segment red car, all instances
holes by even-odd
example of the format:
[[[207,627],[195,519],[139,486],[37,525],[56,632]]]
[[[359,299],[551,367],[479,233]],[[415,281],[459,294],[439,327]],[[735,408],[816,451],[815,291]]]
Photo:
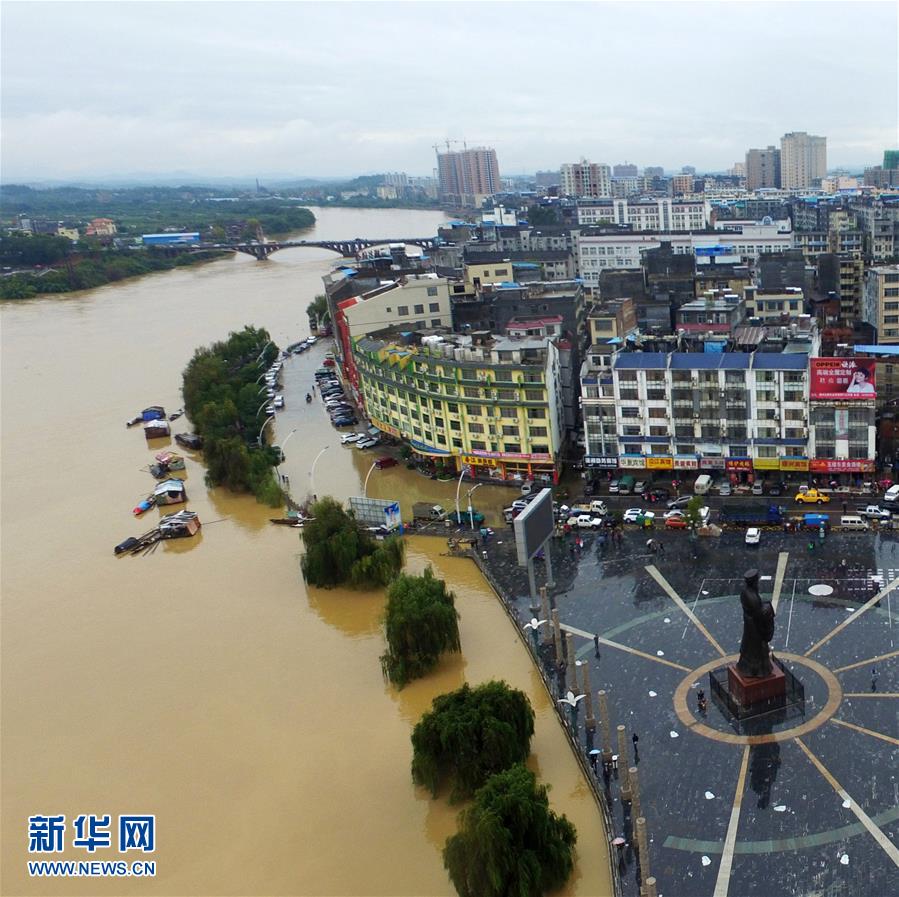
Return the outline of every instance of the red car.
[[[668,518],[665,522],[666,528],[675,528],[680,529],[687,528],[688,524],[685,518],[677,516]]]
[[[381,469],[388,468],[394,466],[398,463],[397,460],[389,456],[383,456],[385,457],[378,458],[375,462],[376,468]]]

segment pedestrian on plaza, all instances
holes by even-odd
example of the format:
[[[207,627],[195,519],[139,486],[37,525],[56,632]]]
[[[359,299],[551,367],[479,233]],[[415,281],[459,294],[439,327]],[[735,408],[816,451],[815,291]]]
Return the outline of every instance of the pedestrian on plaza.
[[[663,556],[664,556],[664,545],[661,541],[657,540],[656,541],[657,546],[658,550],[658,553]]]
[[[638,748],[637,747],[639,741],[639,737],[637,733],[635,731],[632,735],[632,741],[634,748],[635,752]]]
[[[598,634],[594,634],[593,639],[595,651],[595,656],[598,660],[600,657],[599,638]]]
[[[610,788],[610,782],[611,774],[610,765],[604,761],[602,768],[602,773],[603,777],[604,785],[607,790]]]
[[[597,761],[597,755],[591,753],[588,754],[591,767],[594,773],[596,773]]]
[[[872,667],[871,678],[871,692],[873,693],[877,691],[877,674],[876,667]]]

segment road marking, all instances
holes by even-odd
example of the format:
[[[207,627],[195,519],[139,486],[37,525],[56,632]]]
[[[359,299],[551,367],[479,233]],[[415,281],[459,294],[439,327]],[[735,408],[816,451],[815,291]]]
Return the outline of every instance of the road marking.
[[[881,661],[886,660],[899,655],[899,650],[858,661],[833,670],[834,673],[840,673],[862,666],[869,664],[873,665]]]
[[[771,603],[776,613],[778,607],[786,568],[789,556],[788,552],[780,552],[778,558]]]
[[[899,747],[899,739],[868,729],[862,727],[833,717],[830,722],[852,729],[859,732],[895,745]]]
[[[695,608],[704,587],[706,581],[707,580],[703,579],[700,585],[693,603],[691,607],[691,611],[695,611]],[[682,640],[684,639],[689,628],[689,620],[684,629],[682,635]]]
[[[795,599],[796,581],[794,578],[792,592],[791,596],[786,637],[784,645],[785,649],[788,646],[791,624],[793,609]]]
[[[689,672],[690,668],[681,664],[676,663],[602,637],[600,637],[598,642],[602,645],[620,650],[682,671]],[[594,634],[565,624],[560,624],[560,628],[564,631],[581,636],[592,641]]]
[[[849,808],[886,853],[897,867],[899,867],[899,850],[875,824],[871,819],[851,797],[821,762],[804,743],[801,738],[795,738],[796,742],[808,758],[834,790],[843,800],[849,802]]]
[[[876,594],[841,623],[809,649],[805,654],[806,657],[810,656],[831,639],[867,611],[899,585],[899,577],[892,580],[889,584]]]
[[[654,565],[647,565],[645,568],[650,574],[694,624],[723,658],[726,653],[720,645],[695,615],[687,606],[683,600]]]
[[[899,698],[899,692],[874,692],[852,693],[848,693],[844,692],[844,697],[849,698],[888,698],[892,699]]]
[[[713,897],[727,897],[728,892],[740,813],[750,752],[750,745],[745,745],[739,773],[728,827],[725,840]]]

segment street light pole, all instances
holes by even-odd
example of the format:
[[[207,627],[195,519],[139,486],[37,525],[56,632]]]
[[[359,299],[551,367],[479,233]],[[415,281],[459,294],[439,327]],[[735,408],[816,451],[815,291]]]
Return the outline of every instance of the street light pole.
[[[313,462],[310,472],[310,491],[312,494],[313,500],[317,500],[316,497],[314,483],[314,473],[317,462],[321,457],[329,448],[329,446],[325,446],[316,456]]]
[[[269,403],[270,400],[267,396],[266,398],[261,404],[258,408],[256,414],[255,412],[254,418],[258,416],[259,412]]]
[[[257,439],[257,445],[262,445],[262,435],[265,428],[267,424],[275,419],[275,415],[271,415],[266,418],[261,427]]]
[[[457,485],[455,500],[456,520],[458,524],[461,520],[461,515],[459,502],[459,498],[462,481],[465,475],[465,469],[463,465],[462,473],[461,471]]]
[[[281,445],[281,453],[278,464],[276,466],[276,472],[278,477],[279,484],[282,480],[280,472],[280,466],[285,456],[283,451],[289,440],[297,431],[298,428],[294,428],[289,433]]]
[[[475,526],[474,525],[473,509],[471,499],[473,492],[483,484],[479,483],[472,488],[468,492],[467,498],[468,500],[468,509],[471,529],[474,530]]]
[[[370,477],[373,472],[377,466],[377,462],[373,462],[366,476],[363,487],[363,497],[367,497],[367,485]]]

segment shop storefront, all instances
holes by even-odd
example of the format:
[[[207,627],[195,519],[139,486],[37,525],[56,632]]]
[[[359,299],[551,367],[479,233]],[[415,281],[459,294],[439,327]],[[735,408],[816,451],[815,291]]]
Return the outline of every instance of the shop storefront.
[[[805,457],[795,456],[791,457],[784,457],[779,459],[780,465],[780,470],[785,473],[809,472],[809,459]]]
[[[809,471],[814,473],[835,474],[858,474],[875,472],[875,462],[871,460],[827,459],[812,459],[809,463]]]
[[[752,472],[753,470],[752,459],[748,457],[733,457],[725,459],[725,469],[730,482],[734,485],[742,483],[751,483],[754,478]]]
[[[532,481],[546,485],[554,485],[558,483],[559,473],[552,455],[548,454],[524,454],[476,451],[469,453],[457,455],[457,470],[461,472],[464,467],[468,468],[473,477],[490,479],[506,482],[519,482]]]

